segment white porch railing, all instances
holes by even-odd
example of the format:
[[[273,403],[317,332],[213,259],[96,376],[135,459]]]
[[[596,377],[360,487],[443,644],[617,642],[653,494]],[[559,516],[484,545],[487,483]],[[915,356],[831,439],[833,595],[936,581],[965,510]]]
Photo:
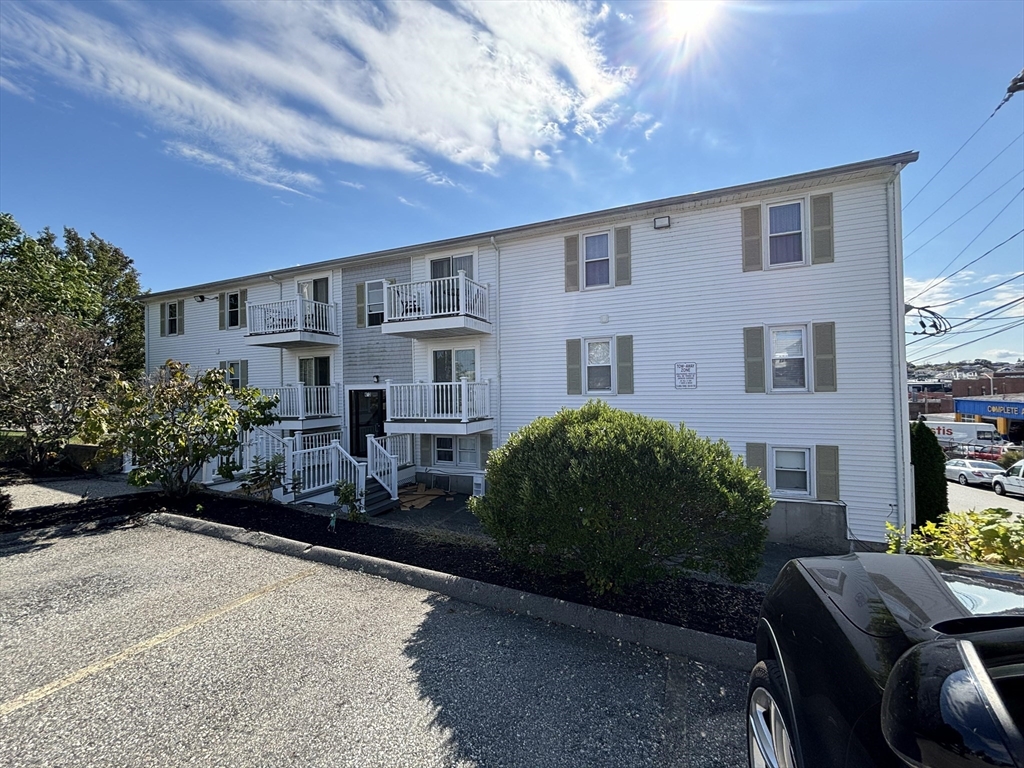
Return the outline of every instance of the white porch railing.
[[[384,449],[389,454],[395,457],[397,460],[399,468],[408,467],[414,465],[413,442],[413,435],[409,433],[395,434],[374,438]]]
[[[367,471],[369,475],[377,480],[389,493],[392,499],[398,499],[398,461],[397,457],[389,453],[383,445],[373,435],[367,435]]]
[[[326,446],[290,451],[286,454],[285,465],[285,479],[294,489],[297,484],[298,493],[305,494],[330,490],[339,482],[349,482],[355,486],[357,498],[361,499],[365,496],[366,474],[366,464],[359,462],[342,449],[340,443],[336,440]]]
[[[342,438],[342,432],[339,430],[331,430],[331,431],[303,434],[301,440],[301,444],[300,448],[304,450],[312,448],[323,447],[329,445],[334,441],[340,442]]]
[[[386,285],[384,322],[424,319],[443,316],[460,315],[472,316],[486,321],[489,317],[489,294],[488,287],[469,279],[462,270],[455,276],[424,281]]]
[[[281,418],[300,419],[341,415],[341,391],[338,385],[307,386],[300,383],[281,387],[260,387],[261,393],[268,397],[278,396],[278,402],[274,413]]]
[[[388,381],[386,399],[388,420],[457,420],[463,422],[490,417],[490,382],[471,382],[464,377],[458,382],[450,383],[446,382],[403,384],[394,384]]]
[[[249,331],[248,335],[257,335],[301,331],[306,331],[337,335],[337,326],[335,304],[319,302],[299,297],[293,299],[265,302],[246,302],[246,308]]]

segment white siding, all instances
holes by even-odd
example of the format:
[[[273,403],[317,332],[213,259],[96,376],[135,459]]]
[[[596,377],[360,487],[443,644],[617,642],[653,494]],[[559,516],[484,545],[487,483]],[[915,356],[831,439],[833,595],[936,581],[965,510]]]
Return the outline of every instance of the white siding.
[[[884,520],[896,507],[894,384],[885,184],[881,180],[834,188],[835,263],[742,273],[741,267],[740,204],[671,211],[671,229],[653,230],[653,214],[610,222],[613,227],[632,223],[632,286],[565,293],[563,274],[563,238],[569,231],[501,245],[502,414],[500,442],[536,417],[583,404],[588,397],[566,395],[565,339],[593,336],[633,335],[635,394],[607,397],[611,405],[686,425],[706,437],[726,439],[735,453],[743,454],[747,441],[796,446],[833,445],[840,446],[840,482],[851,531],[858,539],[884,540]],[[838,393],[747,394],[744,390],[743,328],[751,325],[834,321],[836,329]],[[675,362],[697,362],[698,389],[676,390],[673,375]]]

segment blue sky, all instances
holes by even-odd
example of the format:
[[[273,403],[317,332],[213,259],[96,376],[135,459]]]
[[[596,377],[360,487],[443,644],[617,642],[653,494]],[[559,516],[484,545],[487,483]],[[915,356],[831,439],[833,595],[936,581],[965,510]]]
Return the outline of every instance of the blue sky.
[[[915,149],[922,158],[903,172],[907,300],[950,317],[954,332],[937,339],[908,335],[908,360],[1024,357],[1024,277],[1024,180],[1024,92],[985,122],[1024,63],[1024,2],[671,3],[320,2],[4,2],[0,7],[0,209],[11,212],[28,232],[68,226],[111,240],[135,260],[145,287],[156,290],[525,223],[825,167]]]

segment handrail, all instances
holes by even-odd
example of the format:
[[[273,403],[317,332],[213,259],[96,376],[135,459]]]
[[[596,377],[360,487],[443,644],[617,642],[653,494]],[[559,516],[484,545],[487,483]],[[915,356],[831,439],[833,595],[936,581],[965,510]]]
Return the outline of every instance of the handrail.
[[[275,408],[275,414],[282,418],[294,418],[303,419],[312,417],[335,416],[341,415],[340,394],[340,387],[336,384],[309,386],[300,383],[277,387],[260,387],[261,393],[268,397],[277,396],[278,402]]]
[[[297,493],[307,494],[332,489],[340,482],[353,483],[360,506],[365,495],[366,475],[366,465],[356,460],[342,448],[339,441],[333,440],[330,445],[299,450],[291,450],[286,456],[286,481],[297,485]]]
[[[489,294],[488,287],[469,278],[462,270],[454,276],[428,280],[385,285],[384,322],[425,319],[436,317],[459,315],[470,316],[487,321],[489,314]]]
[[[441,382],[406,384],[386,383],[387,389],[386,399],[388,420],[414,419],[419,420],[457,420],[463,422],[490,417],[490,381],[471,382],[465,376],[458,382]]]
[[[248,322],[248,335],[256,335],[300,331],[307,331],[337,335],[335,305],[331,303],[318,302],[301,297],[291,299],[263,302],[246,302],[246,315]]]
[[[392,499],[398,499],[397,487],[398,483],[398,461],[397,457],[389,453],[384,446],[373,435],[367,435],[367,472],[379,482],[389,493]]]

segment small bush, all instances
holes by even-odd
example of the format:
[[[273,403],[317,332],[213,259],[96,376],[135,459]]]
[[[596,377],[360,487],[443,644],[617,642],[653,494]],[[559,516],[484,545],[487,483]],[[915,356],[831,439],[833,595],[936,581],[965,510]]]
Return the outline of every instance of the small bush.
[[[910,432],[911,462],[914,467],[916,509],[916,520],[921,524],[938,519],[940,515],[948,511],[948,491],[944,473],[946,457],[933,431],[922,421],[911,423]]]
[[[1009,469],[1012,465],[1021,460],[1024,459],[1024,453],[1017,451],[1007,451],[996,462],[1004,469]]]
[[[1004,565],[1024,569],[1024,520],[1003,508],[990,508],[982,511],[950,512],[940,516],[938,521],[929,521],[913,531],[903,551],[902,529],[886,523],[889,553],[904,552],[954,560]]]
[[[13,500],[11,494],[5,490],[0,489],[0,520],[6,519],[13,507]]]
[[[681,568],[720,573],[737,582],[749,580],[757,572],[766,535],[765,524],[772,504],[768,489],[755,470],[746,468],[723,441],[712,442],[681,426],[614,409],[597,400],[577,410],[564,409],[552,417],[541,417],[511,436],[508,442],[488,456],[487,495],[470,500],[472,510],[509,560],[544,573],[580,572],[593,593],[617,590],[637,580],[657,578]]]

